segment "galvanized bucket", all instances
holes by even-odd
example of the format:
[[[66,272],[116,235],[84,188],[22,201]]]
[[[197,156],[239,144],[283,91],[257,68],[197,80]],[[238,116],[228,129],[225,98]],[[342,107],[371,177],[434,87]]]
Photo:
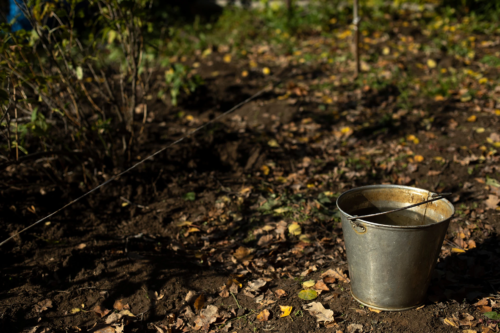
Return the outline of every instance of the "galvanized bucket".
[[[406,186],[392,185],[375,185],[356,188],[343,193],[337,200],[337,206],[341,213],[342,225],[344,236],[351,283],[351,291],[354,298],[362,304],[377,309],[388,311],[401,311],[417,307],[424,302],[432,271],[437,260],[450,220],[454,213],[454,206],[446,199],[438,200],[402,211],[371,218],[350,220],[354,217],[400,208],[425,201],[436,194],[425,190]]]

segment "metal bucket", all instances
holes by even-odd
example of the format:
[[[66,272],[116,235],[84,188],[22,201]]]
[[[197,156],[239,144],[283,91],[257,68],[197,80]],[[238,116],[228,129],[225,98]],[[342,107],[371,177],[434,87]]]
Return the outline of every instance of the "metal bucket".
[[[390,185],[375,185],[356,188],[343,193],[337,200],[337,206],[340,210],[350,276],[352,296],[360,303],[375,309],[390,311],[401,311],[417,307],[424,302],[432,271],[437,260],[450,220],[454,213],[454,207],[448,200],[443,199],[412,208],[401,212],[386,214],[383,219],[377,218],[356,219],[352,221],[347,218],[400,208],[424,201],[435,194],[425,190],[406,186]]]

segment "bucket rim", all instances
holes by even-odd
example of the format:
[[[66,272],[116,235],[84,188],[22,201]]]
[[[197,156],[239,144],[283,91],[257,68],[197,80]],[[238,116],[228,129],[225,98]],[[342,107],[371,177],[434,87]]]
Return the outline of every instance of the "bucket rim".
[[[390,188],[405,189],[409,190],[418,191],[430,194],[439,194],[421,188],[403,185],[389,184],[382,184],[378,185],[367,185],[358,187],[348,190],[344,192],[338,197],[336,201],[336,205],[339,210],[344,216],[348,217],[352,217],[354,216],[347,213],[339,207],[339,202],[342,197],[350,193],[355,192],[366,189],[375,188]],[[427,228],[446,223],[453,217],[455,213],[455,209],[453,205],[450,201],[443,197],[444,202],[451,208],[451,213],[449,217],[441,221],[434,223],[424,225],[412,226],[405,226],[382,224],[373,222],[360,219],[356,219],[356,221],[359,221],[372,227],[382,228],[399,229],[422,229]]]

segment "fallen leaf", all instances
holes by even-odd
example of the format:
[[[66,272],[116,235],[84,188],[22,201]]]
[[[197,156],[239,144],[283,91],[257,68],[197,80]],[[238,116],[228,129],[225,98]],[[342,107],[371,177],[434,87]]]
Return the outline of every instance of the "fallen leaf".
[[[430,69],[431,67],[431,69],[436,67],[437,65],[436,61],[432,59],[428,59],[427,64]]]
[[[314,288],[314,289],[318,290],[329,291],[329,289],[327,285],[321,280],[318,280],[315,285]]]
[[[328,283],[330,284],[335,283],[336,280],[335,277],[329,276],[327,276],[323,278],[324,283]]]
[[[195,318],[194,322],[195,324],[195,330],[199,330],[203,328],[206,331],[208,331],[211,324],[215,322],[219,316],[218,309],[217,307],[213,305],[209,305],[207,308],[201,311],[199,316]]]
[[[468,120],[466,121],[471,122],[475,122],[477,119],[476,115],[472,115],[466,119]]]
[[[308,280],[310,281],[306,281],[302,283],[303,287],[308,288],[310,288],[314,286],[315,285],[315,281],[313,280]]]
[[[193,222],[185,221],[176,221],[178,222],[174,222],[171,224],[175,227],[180,227],[189,226],[193,224]]]
[[[86,245],[85,243],[82,243],[80,244],[75,248],[79,249],[83,249],[87,246]]]
[[[414,161],[418,163],[419,163],[423,162],[424,158],[422,155],[415,155],[414,157]]]
[[[122,300],[123,299],[115,301],[115,302],[113,306],[114,309],[120,311],[124,309],[130,309],[129,305],[127,304],[123,304]]]
[[[459,328],[459,324],[452,318],[445,318],[444,321],[445,324],[456,328]]]
[[[274,292],[276,296],[276,297],[280,298],[285,296],[287,295],[286,291],[283,290],[283,289],[279,289]]]
[[[252,251],[252,250],[242,246],[240,246],[235,252],[233,255],[237,260],[242,261],[248,261],[252,259],[253,257],[253,255],[251,255]]]
[[[35,311],[40,313],[47,310],[47,309],[52,307],[52,301],[48,299],[46,299],[39,302],[35,305]]]
[[[368,307],[369,311],[377,313],[381,313],[383,311],[376,309],[375,309]]]
[[[123,317],[125,316],[130,317],[135,317],[134,313],[133,315],[129,310],[122,310],[122,311],[113,313],[108,316],[105,321],[106,324],[110,324],[114,323],[118,321]]]
[[[105,308],[103,309],[98,305],[96,305],[93,309],[93,311],[97,314],[102,318],[109,314],[110,310]]]
[[[280,304],[280,308],[282,312],[280,316],[280,318],[284,317],[289,316],[293,308],[292,306],[281,306]]]
[[[347,328],[348,333],[363,333],[363,325],[359,324],[349,324]]]
[[[303,290],[298,293],[298,297],[304,300],[312,300],[317,298],[318,297],[318,293],[315,290],[309,289],[305,290]]]
[[[199,311],[204,307],[205,303],[205,298],[204,294],[200,294],[196,299],[194,303],[194,308]]]
[[[332,310],[325,309],[323,305],[321,303],[317,302],[311,302],[313,303],[306,304],[302,307],[306,310],[313,316],[316,317],[316,321],[319,322],[332,322],[334,321],[333,312]]]
[[[269,68],[268,67],[264,67],[262,71],[264,75],[269,75],[271,72]]]
[[[489,196],[488,194],[488,198],[485,202],[487,209],[496,209],[496,208],[500,202],[500,200],[498,196],[490,194]]]
[[[74,308],[70,310],[71,314],[75,314],[81,311],[81,309],[79,308]]]
[[[346,283],[350,283],[350,279],[344,274],[343,273],[341,269],[337,267],[336,270],[330,269],[325,272],[320,276],[323,277],[323,278],[327,276],[332,277]]]
[[[464,329],[466,330],[462,330],[462,333],[477,333],[477,331],[468,329]]]
[[[268,321],[270,314],[269,310],[265,309],[257,315],[257,320],[261,322]]]
[[[289,233],[293,235],[297,236],[301,234],[301,227],[298,223],[294,222],[288,226]]]
[[[451,251],[453,253],[465,253],[466,251],[462,249],[458,248],[452,248]]]

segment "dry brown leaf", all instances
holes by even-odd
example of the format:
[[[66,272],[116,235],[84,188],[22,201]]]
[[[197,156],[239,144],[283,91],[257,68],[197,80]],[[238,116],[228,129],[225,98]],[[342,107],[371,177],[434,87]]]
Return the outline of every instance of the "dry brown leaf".
[[[474,306],[478,306],[477,307],[481,306],[485,306],[489,305],[489,300],[486,298],[484,298],[474,304]]]
[[[322,280],[318,280],[314,286],[314,289],[326,291],[329,291],[329,289],[326,285]]]
[[[483,313],[490,312],[492,312],[492,307],[490,306],[480,306],[482,307],[478,307],[478,310]]]
[[[456,328],[459,328],[459,324],[456,322],[454,318],[445,318],[444,321],[445,324]]]
[[[197,311],[199,311],[204,307],[205,303],[205,298],[204,294],[200,294],[196,299],[194,303],[194,306]]]
[[[257,315],[257,320],[261,322],[263,322],[269,320],[270,313],[269,310],[265,309]]]
[[[35,308],[35,311],[40,313],[52,307],[52,301],[48,299],[46,299],[37,303],[34,308]]]
[[[350,324],[347,328],[347,332],[350,333],[363,333],[363,325],[359,324]]]
[[[311,303],[303,305],[304,310],[307,310],[312,316],[316,317],[316,321],[319,322],[332,322],[334,321],[333,312],[332,310],[325,309],[323,305],[321,303],[317,302],[311,302]]]
[[[323,281],[326,283],[330,284],[335,283],[336,279],[334,277],[330,276],[327,276],[323,278]]]
[[[248,282],[248,287],[250,291],[258,292],[261,288],[265,286],[267,282],[266,281],[262,279],[257,279],[259,280],[256,280]]]
[[[252,259],[253,257],[253,255],[251,255],[252,251],[252,250],[242,246],[238,248],[233,255],[237,260],[242,261],[248,261]]]
[[[199,330],[203,328],[206,331],[208,331],[211,324],[215,322],[219,316],[217,307],[213,305],[209,305],[207,308],[201,311],[199,316],[195,318],[194,322],[195,324],[194,330]]]
[[[102,318],[109,314],[110,310],[109,309],[101,308],[101,306],[97,305],[93,308],[93,311],[100,316],[100,318]]]
[[[489,197],[488,198],[485,202],[487,209],[496,209],[496,208],[500,202],[500,200],[498,196],[491,194],[487,196]]]
[[[225,284],[224,287],[223,285],[219,294],[221,297],[225,298],[229,297],[229,290],[228,292],[227,288]]]
[[[462,330],[462,333],[477,333],[477,331],[468,329],[464,329],[466,330]]]
[[[126,309],[130,309],[129,305],[128,304],[124,304],[122,299],[115,301],[114,305],[113,306],[114,309],[120,311]]]
[[[330,269],[322,274],[321,277],[323,277],[328,276],[333,277],[343,282],[348,283],[350,282],[350,278],[349,280],[345,274],[344,275],[341,269],[337,267],[335,270],[331,269]]]
[[[106,324],[112,324],[116,322],[125,316],[130,317],[134,317],[136,316],[129,311],[130,310],[125,309],[123,310],[122,310],[118,313],[113,313],[108,316],[105,321]]]
[[[276,296],[276,297],[280,298],[285,296],[287,295],[286,291],[283,290],[283,289],[279,289],[274,292]]]

